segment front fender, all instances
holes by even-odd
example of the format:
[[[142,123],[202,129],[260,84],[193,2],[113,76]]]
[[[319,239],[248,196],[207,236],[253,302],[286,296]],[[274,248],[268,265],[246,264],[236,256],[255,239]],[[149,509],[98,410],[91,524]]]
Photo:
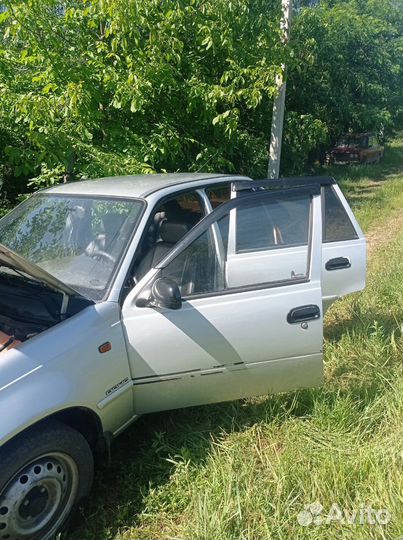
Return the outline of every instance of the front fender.
[[[119,304],[110,302],[105,302],[88,307],[76,315],[27,341],[15,349],[8,351],[0,356],[0,446],[23,430],[52,414],[71,407],[84,407],[96,413],[101,421],[103,430],[113,432],[130,419],[133,413],[133,405],[131,389],[131,377],[124,338],[121,325]],[[100,353],[97,347],[108,341],[113,345],[109,352]],[[113,400],[115,390],[117,398]]]

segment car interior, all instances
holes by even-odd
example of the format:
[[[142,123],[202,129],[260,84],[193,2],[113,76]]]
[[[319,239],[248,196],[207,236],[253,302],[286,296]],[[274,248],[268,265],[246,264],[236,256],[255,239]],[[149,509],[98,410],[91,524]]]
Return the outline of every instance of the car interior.
[[[113,245],[115,238],[118,236],[125,221],[125,215],[114,212],[103,215],[101,226],[101,231],[90,244],[89,243],[86,249],[86,254],[92,256],[102,256],[108,259],[112,262],[116,262],[114,256],[110,253],[110,249]]]
[[[139,252],[134,266],[133,273],[134,281],[137,282],[167,254],[183,237],[194,226],[204,217],[204,212],[198,195],[194,192],[190,192],[176,196],[167,200],[156,209],[141,243]]]
[[[63,236],[63,240],[65,248],[72,252],[77,254],[84,253],[89,256],[96,257],[102,257],[109,260],[114,263],[116,261],[112,252],[115,240],[121,232],[126,220],[127,215],[116,212],[105,213],[100,219],[94,232],[94,220],[91,216],[91,209],[80,205],[75,205],[67,215],[65,225]]]

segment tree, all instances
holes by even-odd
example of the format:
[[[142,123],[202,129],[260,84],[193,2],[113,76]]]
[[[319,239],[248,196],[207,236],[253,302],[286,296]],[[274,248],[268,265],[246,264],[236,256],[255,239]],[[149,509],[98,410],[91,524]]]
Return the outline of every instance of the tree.
[[[273,0],[3,0],[0,16],[0,175],[3,195],[12,201],[21,193],[56,182],[107,175],[180,170],[246,173],[255,177],[265,177],[272,105],[276,90],[275,79],[285,61],[288,67],[288,84],[282,166],[283,173],[304,171],[309,155],[346,128],[360,129],[376,128],[382,123],[388,130],[402,120],[402,0],[340,0],[298,7],[289,46],[282,45],[279,33],[280,1]]]
[[[356,131],[379,130],[382,126],[387,131],[402,124],[403,84],[403,30],[401,17],[403,2],[394,0],[343,1],[323,2],[318,6],[303,8],[295,19],[293,26],[292,40],[293,60],[289,71],[286,127],[284,165],[295,171],[302,166],[308,151],[320,147],[321,143],[331,143],[341,133],[350,129]]]
[[[2,17],[3,29],[0,74],[1,91],[4,97],[0,107],[0,120],[10,130],[17,126],[18,140],[9,139],[3,158],[9,163],[15,176],[35,176],[35,185],[49,184],[73,173],[76,177],[123,173],[152,172],[156,170],[225,170],[251,169],[260,158],[256,156],[256,141],[265,141],[266,135],[259,130],[259,117],[253,122],[254,112],[269,107],[283,53],[278,38],[276,7],[260,0],[223,0],[176,2],[155,0],[59,2],[52,0],[32,0],[9,3]]]

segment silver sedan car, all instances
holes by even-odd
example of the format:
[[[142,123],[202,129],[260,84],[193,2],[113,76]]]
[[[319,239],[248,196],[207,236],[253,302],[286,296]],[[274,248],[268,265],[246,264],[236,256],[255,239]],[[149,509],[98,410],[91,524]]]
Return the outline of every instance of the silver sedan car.
[[[323,314],[333,300],[364,287],[366,268],[366,239],[340,190],[332,178],[299,178],[258,182],[246,177],[208,174],[176,174],[118,177],[64,184],[36,193],[0,221],[0,533],[0,540],[51,540],[65,527],[74,509],[88,493],[92,484],[94,455],[109,455],[110,441],[142,414],[265,394],[321,384],[322,378]]]

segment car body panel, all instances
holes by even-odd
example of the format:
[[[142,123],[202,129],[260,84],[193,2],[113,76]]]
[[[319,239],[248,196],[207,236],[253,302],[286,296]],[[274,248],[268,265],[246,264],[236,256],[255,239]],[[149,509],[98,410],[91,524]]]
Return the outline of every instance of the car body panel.
[[[104,302],[86,308],[74,316],[23,343],[18,347],[0,354],[0,410],[3,411],[0,426],[0,442],[4,443],[18,432],[55,412],[72,407],[86,407],[101,417],[104,431],[114,432],[132,417],[131,383],[126,394],[120,394],[118,399],[111,400],[101,409],[98,405],[120,388],[114,388],[125,380],[131,380],[125,344],[121,325],[119,304]],[[106,341],[110,341],[112,348],[110,352],[100,354],[97,347]],[[12,415],[3,413],[12,410]]]
[[[366,242],[365,238],[360,238],[355,240],[324,244],[322,251],[322,258],[323,286],[322,290],[324,311],[328,309],[334,301],[348,294],[362,290],[365,286],[366,250]],[[331,271],[326,268],[327,262],[338,257],[348,258],[350,265],[349,267]]]
[[[158,174],[108,177],[91,180],[85,180],[78,183],[72,183],[60,184],[46,190],[45,192],[56,194],[66,194],[92,196],[119,196],[124,197],[145,198],[154,193],[162,191],[173,187],[175,191],[179,191],[182,187],[185,188],[186,184],[190,183],[192,187],[196,187],[198,183],[203,185],[211,181],[215,182],[218,180],[228,178],[230,175],[209,173],[169,173],[167,174]]]

